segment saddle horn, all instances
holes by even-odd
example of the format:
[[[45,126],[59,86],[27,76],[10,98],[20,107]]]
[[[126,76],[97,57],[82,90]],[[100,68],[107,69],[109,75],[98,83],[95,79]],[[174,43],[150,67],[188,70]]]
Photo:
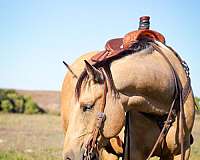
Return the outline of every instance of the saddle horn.
[[[78,77],[72,70],[69,66],[64,60],[63,62],[64,64],[68,69],[70,71],[74,78],[78,79]]]

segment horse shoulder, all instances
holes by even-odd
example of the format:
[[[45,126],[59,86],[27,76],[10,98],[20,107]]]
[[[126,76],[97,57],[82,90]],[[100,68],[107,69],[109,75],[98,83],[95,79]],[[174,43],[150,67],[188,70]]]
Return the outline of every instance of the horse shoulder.
[[[139,108],[145,112],[157,113],[161,114],[166,113],[167,110],[172,98],[171,98],[174,92],[174,82],[172,78],[172,74],[168,65],[157,52],[150,48],[133,54],[125,57],[115,61],[111,65],[111,70],[113,77],[114,82],[119,92],[129,97],[128,105],[130,109],[133,108]]]

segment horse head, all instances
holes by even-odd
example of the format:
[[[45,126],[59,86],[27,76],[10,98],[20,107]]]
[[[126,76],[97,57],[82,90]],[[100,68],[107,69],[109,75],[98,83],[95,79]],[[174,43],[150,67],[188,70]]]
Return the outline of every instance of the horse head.
[[[110,84],[106,73],[103,69],[99,69],[91,65],[85,60],[85,67],[84,71],[77,81],[74,97],[71,101],[71,112],[69,116],[69,125],[65,136],[64,151],[64,160],[85,159],[89,158],[92,159],[98,159],[99,149],[110,141],[107,140],[117,135],[121,130],[124,124],[125,117],[125,113],[119,97],[114,93]]]

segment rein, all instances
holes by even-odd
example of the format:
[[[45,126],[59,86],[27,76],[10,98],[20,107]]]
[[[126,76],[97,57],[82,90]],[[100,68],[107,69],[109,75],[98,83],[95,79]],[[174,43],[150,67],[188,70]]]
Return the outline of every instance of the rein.
[[[174,98],[171,104],[167,118],[161,131],[149,155],[148,156],[147,160],[151,160],[150,159],[154,153],[160,142],[161,143],[163,148],[164,141],[163,141],[167,134],[172,124],[175,120],[176,116],[179,112],[180,116],[179,123],[179,136],[181,147],[181,160],[184,160],[185,153],[184,148],[184,125],[183,127],[185,117],[184,116],[184,110],[183,106],[188,97],[191,90],[191,81],[189,75],[189,69],[185,61],[182,60],[178,54],[172,50],[175,55],[179,60],[185,71],[187,79],[187,81],[184,87],[184,89],[182,85],[179,77],[178,74],[174,68],[172,64],[168,58],[158,46],[152,42],[148,42],[153,46],[154,49],[158,51],[168,64],[171,70],[175,85],[175,91]],[[125,142],[124,149],[123,160],[129,160],[130,158],[130,144],[129,125],[129,119],[130,115],[128,111],[126,115],[125,133],[124,142]],[[161,153],[162,154],[162,150]],[[162,155],[161,156],[162,159]]]
[[[108,90],[108,86],[107,85],[105,73],[103,68],[100,68],[100,70],[103,76],[104,83],[104,87],[103,102],[97,115],[97,120],[96,125],[92,132],[92,134],[87,143],[86,143],[84,155],[83,160],[91,160],[91,156],[93,151],[98,148],[97,143],[98,143],[97,139],[104,122],[106,118],[106,116],[104,112],[106,104],[106,99]]]
[[[149,155],[147,159],[148,160],[150,159],[159,143],[162,142],[163,142],[164,138],[167,134],[174,121],[175,121],[176,115],[179,112],[180,115],[179,124],[180,125],[179,132],[181,148],[181,160],[184,160],[185,153],[184,150],[184,130],[183,125],[185,117],[184,116],[184,110],[183,106],[191,90],[190,80],[189,75],[189,70],[188,66],[186,69],[187,64],[183,61],[182,61],[180,57],[178,55],[178,58],[182,65],[185,71],[187,79],[186,85],[183,88],[179,77],[173,66],[169,60],[163,52],[158,46],[153,43],[150,42],[150,43],[154,48],[154,49],[158,51],[166,61],[170,67],[173,77],[175,84],[175,96],[171,105],[168,115],[167,119],[165,122],[160,134]]]

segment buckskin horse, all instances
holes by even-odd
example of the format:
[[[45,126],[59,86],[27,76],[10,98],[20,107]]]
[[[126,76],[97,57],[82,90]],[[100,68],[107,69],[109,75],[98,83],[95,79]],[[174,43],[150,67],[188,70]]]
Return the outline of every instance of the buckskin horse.
[[[63,154],[63,159],[67,160],[108,159],[117,159],[121,157],[126,160],[139,160],[150,159],[150,157],[157,156],[164,160],[188,160],[190,153],[190,146],[193,140],[191,133],[194,121],[195,111],[194,107],[195,105],[193,93],[190,83],[189,70],[187,65],[173,49],[165,44],[165,39],[163,35],[155,31],[149,30],[149,16],[140,17],[140,25],[138,30],[128,33],[122,38],[114,39],[107,42],[105,51],[88,53],[82,56],[71,65],[69,66],[65,63],[70,72],[67,73],[64,80],[61,93],[61,115],[65,136]],[[125,128],[124,141],[118,135],[123,133],[122,128]]]

